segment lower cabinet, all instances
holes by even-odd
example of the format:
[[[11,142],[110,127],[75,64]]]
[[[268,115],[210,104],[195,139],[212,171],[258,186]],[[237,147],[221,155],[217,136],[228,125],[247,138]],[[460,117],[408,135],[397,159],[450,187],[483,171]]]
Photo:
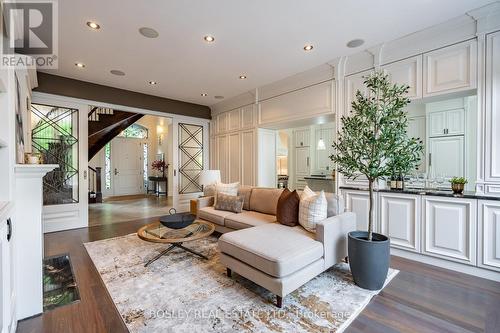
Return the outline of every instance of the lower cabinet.
[[[343,190],[346,208],[347,211],[355,212],[356,216],[357,226],[357,230],[364,231],[368,231],[369,201],[369,195],[368,191],[348,190]],[[377,223],[377,207],[378,209],[377,199],[378,193],[374,193],[373,198],[373,231],[378,232],[379,230]]]
[[[0,216],[0,332],[13,332],[15,327],[15,304],[14,285],[15,281],[14,276],[14,263],[13,258],[14,256],[11,235],[12,226],[10,225],[11,221]]]
[[[378,194],[379,206],[379,214],[380,232],[385,235],[390,237],[391,245],[393,247],[418,252],[420,251],[421,203],[420,196],[416,195],[395,193],[387,193],[381,192]]]
[[[482,267],[495,270],[500,271],[500,201],[480,200],[478,203],[479,215],[479,224],[478,228],[479,236],[479,251],[478,256],[479,260],[478,265]]]
[[[477,202],[475,199],[448,198],[442,197],[428,197],[424,196],[422,201],[424,214],[423,219],[423,253],[433,256],[441,257],[450,260],[472,265],[476,265],[476,258]]]

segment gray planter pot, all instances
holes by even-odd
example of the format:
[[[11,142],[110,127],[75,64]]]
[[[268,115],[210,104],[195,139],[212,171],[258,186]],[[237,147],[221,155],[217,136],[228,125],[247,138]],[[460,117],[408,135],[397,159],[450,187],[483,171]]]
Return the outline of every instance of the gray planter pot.
[[[358,231],[354,231],[348,233],[348,252],[350,268],[355,283],[362,288],[370,290],[378,290],[382,288],[386,279],[389,267],[390,257],[390,243],[389,238],[381,234],[372,233],[372,241],[367,241],[368,232]]]

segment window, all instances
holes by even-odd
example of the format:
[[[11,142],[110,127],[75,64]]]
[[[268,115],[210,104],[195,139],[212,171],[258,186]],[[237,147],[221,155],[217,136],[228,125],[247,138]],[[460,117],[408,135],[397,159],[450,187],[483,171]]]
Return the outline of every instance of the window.
[[[145,127],[141,125],[137,124],[132,124],[118,135],[119,137],[132,138],[144,139],[148,138],[148,129]]]
[[[105,169],[105,189],[111,189],[111,143],[109,142],[105,145],[104,149]]]

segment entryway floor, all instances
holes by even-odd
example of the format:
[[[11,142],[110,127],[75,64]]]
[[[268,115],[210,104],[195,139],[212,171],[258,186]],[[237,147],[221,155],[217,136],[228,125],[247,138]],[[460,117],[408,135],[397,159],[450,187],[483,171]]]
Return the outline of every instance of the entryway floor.
[[[89,226],[106,225],[140,219],[159,216],[169,214],[169,209],[173,207],[172,197],[167,197],[163,196],[157,197],[153,195],[136,195],[132,196],[111,197],[105,198],[103,203],[89,204]]]

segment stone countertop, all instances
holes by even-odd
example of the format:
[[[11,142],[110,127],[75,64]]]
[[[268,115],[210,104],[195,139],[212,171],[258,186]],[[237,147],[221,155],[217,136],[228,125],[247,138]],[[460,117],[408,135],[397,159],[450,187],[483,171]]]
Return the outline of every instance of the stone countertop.
[[[334,181],[333,177],[331,176],[327,176],[323,177],[319,176],[305,176],[304,179],[321,180],[330,181]]]
[[[405,189],[401,190],[381,189],[374,189],[374,192],[395,193],[411,194],[433,196],[449,197],[460,198],[477,199],[486,200],[495,200],[500,201],[500,197],[490,196],[478,194],[472,191],[464,191],[463,194],[455,194],[451,191],[447,191],[431,189]],[[340,190],[353,190],[368,191],[368,188],[364,187],[348,186],[340,186]]]

